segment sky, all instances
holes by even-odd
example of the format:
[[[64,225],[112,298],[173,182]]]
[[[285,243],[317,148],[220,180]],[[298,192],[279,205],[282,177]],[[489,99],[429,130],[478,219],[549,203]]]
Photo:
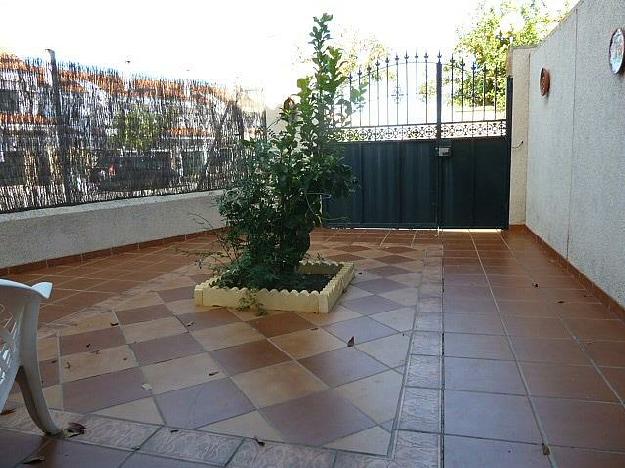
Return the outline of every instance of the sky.
[[[315,0],[154,0],[150,1],[136,0],[0,0],[0,9],[3,19],[0,31],[0,47],[22,56],[45,56],[45,49],[55,49],[58,60],[72,60],[91,65],[108,66],[124,70],[129,73],[138,72],[159,76],[199,79],[229,85],[237,84],[249,89],[262,89],[266,102],[271,106],[276,105],[295,89],[295,80],[305,72],[304,65],[297,63],[298,54],[305,47],[313,16],[327,12],[334,15],[333,31],[352,30],[363,36],[373,36],[391,50],[402,53],[427,50],[431,53],[451,51],[455,42],[457,29],[468,26],[479,0]],[[542,0],[550,7],[559,8],[564,0]]]

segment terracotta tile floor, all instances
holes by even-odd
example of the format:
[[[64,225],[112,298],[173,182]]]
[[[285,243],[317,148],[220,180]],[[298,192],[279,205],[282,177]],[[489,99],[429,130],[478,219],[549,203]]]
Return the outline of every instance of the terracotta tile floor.
[[[356,262],[357,275],[332,314],[271,313],[261,318],[249,312],[195,306],[191,298],[194,285],[208,277],[175,248],[202,249],[212,239],[204,237],[14,276],[15,280],[27,282],[52,281],[56,291],[40,312],[39,351],[45,395],[59,422],[80,421],[88,428],[86,434],[63,441],[41,437],[26,414],[16,391],[6,405],[17,410],[0,417],[0,467],[12,466],[35,454],[46,456],[43,466],[95,466],[158,467],[230,466],[375,467],[625,466],[625,324],[610,313],[526,234],[515,232],[340,230],[320,230],[313,233],[311,253],[335,260]],[[345,345],[352,336],[356,340],[353,349]]]

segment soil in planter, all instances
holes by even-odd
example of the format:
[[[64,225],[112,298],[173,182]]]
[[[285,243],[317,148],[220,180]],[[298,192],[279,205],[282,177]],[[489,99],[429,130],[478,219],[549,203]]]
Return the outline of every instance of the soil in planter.
[[[335,275],[333,274],[313,274],[295,273],[286,277],[282,277],[279,282],[266,289],[274,289],[281,290],[285,289],[290,291],[292,290],[301,291],[306,290],[311,292],[316,291],[320,292],[329,282]],[[242,288],[246,287],[246,285],[236,285],[237,287]]]
[[[293,279],[292,285],[286,285],[277,289],[285,289],[292,290],[290,289],[313,291],[321,291],[327,285],[334,275],[320,274],[307,274],[297,273]]]

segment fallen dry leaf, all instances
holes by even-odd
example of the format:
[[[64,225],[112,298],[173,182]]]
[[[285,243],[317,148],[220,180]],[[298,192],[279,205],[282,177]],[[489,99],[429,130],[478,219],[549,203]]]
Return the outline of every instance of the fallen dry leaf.
[[[85,433],[86,427],[81,424],[73,422],[70,422],[64,432],[66,438],[72,438],[74,437]]]
[[[66,362],[64,367],[67,369],[70,369],[71,367],[71,366],[70,362]]]
[[[83,425],[79,423],[74,422],[70,422],[68,425],[67,429],[72,432],[74,432],[80,434],[84,434],[86,429],[87,428]]]
[[[543,455],[548,456],[550,455],[550,449],[548,445],[544,443],[542,443],[542,451]]]
[[[219,371],[213,371],[208,373],[209,376],[213,376],[219,373]]]
[[[27,465],[32,465],[41,463],[45,461],[45,457],[43,456],[36,456],[28,458],[21,463]]]
[[[263,447],[265,446],[265,442],[259,439],[258,437],[254,436],[254,439],[259,446]]]
[[[119,324],[119,322],[111,322],[110,324],[112,327],[120,325]]]
[[[352,336],[347,343],[348,348],[349,347],[353,347],[355,343],[355,338],[356,337]]]

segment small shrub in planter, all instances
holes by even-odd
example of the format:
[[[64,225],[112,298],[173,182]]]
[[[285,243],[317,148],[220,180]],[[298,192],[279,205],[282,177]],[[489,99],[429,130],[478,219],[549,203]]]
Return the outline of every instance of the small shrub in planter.
[[[283,128],[275,133],[270,128],[267,134],[245,143],[249,148],[243,161],[243,177],[235,186],[225,192],[219,202],[219,211],[225,220],[226,228],[219,238],[220,251],[207,254],[219,275],[213,285],[226,288],[321,290],[330,277],[300,273],[299,267],[309,248],[311,231],[323,221],[322,205],[324,198],[345,196],[353,190],[355,183],[350,167],[344,163],[332,130],[344,124],[358,96],[354,96],[349,100],[339,98],[339,89],[348,78],[342,71],[342,51],[330,45],[331,36],[329,26],[333,16],[325,14],[319,18],[315,18],[310,41],[314,71],[312,75],[298,80],[299,93],[283,102],[279,118]]]

